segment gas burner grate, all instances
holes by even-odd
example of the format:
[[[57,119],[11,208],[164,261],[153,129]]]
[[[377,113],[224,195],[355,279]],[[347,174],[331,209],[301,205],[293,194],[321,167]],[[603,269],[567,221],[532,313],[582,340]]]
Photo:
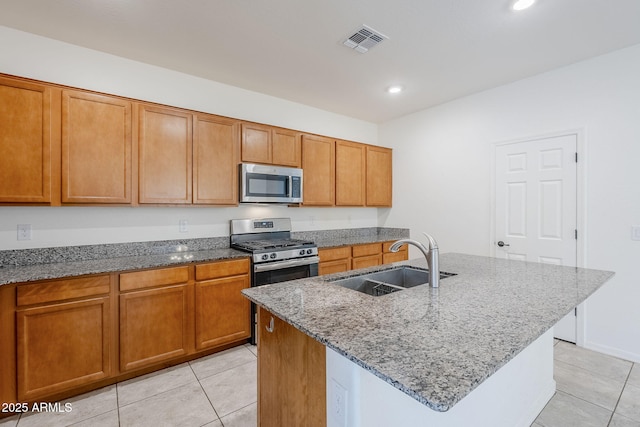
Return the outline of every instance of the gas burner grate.
[[[286,239],[272,240],[266,239],[264,240],[255,240],[244,242],[236,243],[236,247],[237,246],[243,249],[251,251],[262,250],[271,250],[275,249],[296,247],[298,246],[313,245],[314,243],[310,241],[302,240],[290,239]]]

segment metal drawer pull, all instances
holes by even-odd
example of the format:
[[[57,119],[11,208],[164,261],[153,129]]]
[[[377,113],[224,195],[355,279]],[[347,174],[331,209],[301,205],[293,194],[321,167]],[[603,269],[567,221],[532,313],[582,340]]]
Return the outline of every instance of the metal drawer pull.
[[[274,319],[272,316],[270,319],[269,325],[264,327],[266,330],[271,333],[274,331]]]

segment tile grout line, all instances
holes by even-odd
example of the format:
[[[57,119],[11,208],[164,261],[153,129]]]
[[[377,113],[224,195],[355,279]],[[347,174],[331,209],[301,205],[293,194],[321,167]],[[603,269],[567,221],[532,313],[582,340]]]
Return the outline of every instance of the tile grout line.
[[[613,419],[614,414],[615,414],[622,396],[626,387],[628,383],[629,378],[634,367],[635,363],[632,363],[631,369],[630,369],[624,382],[623,387],[614,407],[614,409],[612,413],[609,421],[608,426],[610,426]]]
[[[217,418],[220,422],[222,426],[223,427],[224,427],[221,418],[218,413],[209,396],[206,392],[200,381],[200,379],[196,374],[191,364],[191,361],[188,362],[189,367],[193,373],[202,391],[206,397]]]

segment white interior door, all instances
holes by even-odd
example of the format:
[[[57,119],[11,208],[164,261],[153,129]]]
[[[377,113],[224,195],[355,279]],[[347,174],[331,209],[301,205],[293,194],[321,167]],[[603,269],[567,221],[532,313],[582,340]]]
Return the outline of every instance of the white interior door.
[[[577,266],[576,224],[577,220],[577,170],[576,165],[577,135],[571,134],[496,146],[495,173],[495,231],[496,256],[502,258],[547,263],[568,266]],[[554,335],[561,339],[576,343],[576,316],[573,310],[555,326]]]

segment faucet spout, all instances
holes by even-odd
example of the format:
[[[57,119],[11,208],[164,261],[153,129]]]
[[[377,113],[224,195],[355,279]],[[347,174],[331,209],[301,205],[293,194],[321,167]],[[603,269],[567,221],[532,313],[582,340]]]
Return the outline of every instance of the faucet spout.
[[[428,248],[422,243],[412,239],[401,239],[393,243],[390,247],[390,252],[397,252],[403,244],[410,244],[418,248],[424,255],[428,265],[429,271],[429,282],[431,287],[435,288],[439,287],[439,280],[440,276],[439,267],[439,251],[437,243],[433,237],[423,232],[423,235],[428,239]]]

